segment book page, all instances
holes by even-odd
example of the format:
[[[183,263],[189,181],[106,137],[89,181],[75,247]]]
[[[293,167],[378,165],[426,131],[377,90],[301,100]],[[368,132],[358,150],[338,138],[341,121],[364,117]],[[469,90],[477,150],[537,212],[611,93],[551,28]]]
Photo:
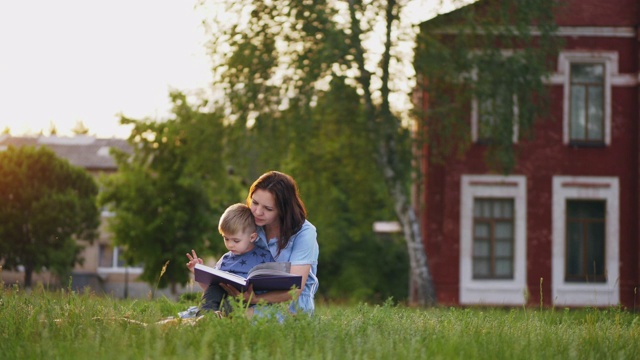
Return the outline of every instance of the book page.
[[[289,262],[268,262],[266,263],[258,264],[251,269],[248,274],[248,278],[257,275],[287,275],[290,273],[291,263]]]
[[[287,272],[282,271],[278,270],[268,269],[259,269],[255,270],[251,270],[253,271],[248,275],[249,277],[247,278],[266,277],[271,277],[275,276],[282,277],[289,277],[296,276],[298,275],[293,275]]]

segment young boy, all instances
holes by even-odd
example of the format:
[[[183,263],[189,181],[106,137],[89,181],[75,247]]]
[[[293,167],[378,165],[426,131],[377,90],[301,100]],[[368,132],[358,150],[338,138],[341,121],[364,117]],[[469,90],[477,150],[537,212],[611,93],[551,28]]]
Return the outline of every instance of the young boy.
[[[249,271],[256,265],[267,262],[273,262],[274,260],[269,250],[258,247],[254,244],[257,238],[255,219],[248,205],[238,203],[227,208],[220,218],[218,229],[223,238],[225,246],[229,251],[222,256],[216,264],[215,268],[233,273],[246,278]],[[198,283],[204,291],[200,313],[204,311],[219,311],[226,293],[219,284],[208,284]],[[193,273],[196,263],[203,263],[202,259],[198,258],[196,253],[193,249],[191,254],[186,254],[189,260],[187,267]]]

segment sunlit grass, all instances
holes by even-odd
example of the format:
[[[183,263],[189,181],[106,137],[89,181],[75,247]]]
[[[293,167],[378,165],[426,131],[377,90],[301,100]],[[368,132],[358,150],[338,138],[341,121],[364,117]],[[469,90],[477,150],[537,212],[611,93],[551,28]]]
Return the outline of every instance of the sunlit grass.
[[[377,306],[362,304],[355,306],[320,306],[312,318],[301,317],[288,319],[283,324],[271,319],[223,318],[207,317],[192,325],[179,324],[157,325],[156,321],[174,315],[195,303],[191,302],[175,302],[164,298],[152,300],[117,300],[88,293],[79,294],[68,291],[48,292],[41,289],[29,293],[12,286],[0,292],[0,358],[7,359],[168,359],[174,358],[209,359],[245,358],[250,359],[416,359],[420,358],[439,359],[636,359],[640,358],[640,324],[638,314],[615,308],[573,310],[516,308],[512,309],[478,309],[444,308],[416,309],[388,304]]]

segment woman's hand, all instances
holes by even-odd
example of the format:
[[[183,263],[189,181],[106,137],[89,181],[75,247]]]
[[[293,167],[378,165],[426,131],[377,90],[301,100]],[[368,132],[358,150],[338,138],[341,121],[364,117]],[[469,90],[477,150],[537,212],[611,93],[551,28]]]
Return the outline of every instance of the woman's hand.
[[[196,252],[192,249],[191,254],[187,253],[186,255],[189,260],[190,261],[186,264],[189,271],[193,273],[196,264],[203,264],[203,260],[197,256]]]
[[[245,301],[251,304],[256,304],[258,301],[255,294],[253,290],[253,284],[249,285],[249,286],[245,292],[240,291],[234,287],[226,284],[221,283],[219,284],[231,297],[235,298],[241,294]]]

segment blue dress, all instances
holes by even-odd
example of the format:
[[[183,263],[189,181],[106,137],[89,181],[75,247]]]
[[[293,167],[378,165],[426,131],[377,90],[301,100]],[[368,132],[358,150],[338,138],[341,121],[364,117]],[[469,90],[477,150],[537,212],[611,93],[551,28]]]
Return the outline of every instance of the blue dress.
[[[273,239],[267,243],[265,230],[261,227],[258,227],[257,231],[259,238],[256,242],[256,247],[261,247],[270,251],[276,261],[281,262],[289,262],[293,265],[310,265],[310,271],[304,288],[297,302],[292,303],[290,310],[294,313],[299,310],[312,315],[314,311],[314,296],[318,288],[319,284],[317,276],[317,269],[319,250],[316,228],[306,219],[300,230],[291,237],[286,247],[278,254],[277,240]]]

